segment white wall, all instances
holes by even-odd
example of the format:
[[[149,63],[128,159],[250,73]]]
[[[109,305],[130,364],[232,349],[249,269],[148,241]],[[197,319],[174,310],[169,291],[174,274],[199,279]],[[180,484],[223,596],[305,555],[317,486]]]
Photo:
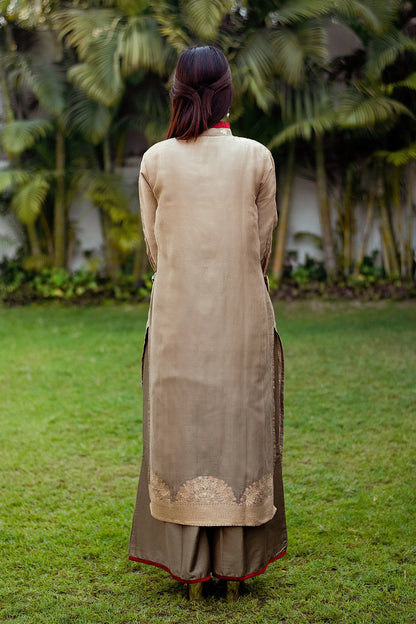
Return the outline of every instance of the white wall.
[[[292,257],[295,265],[304,263],[307,255],[319,260],[323,259],[322,251],[312,237],[302,236],[297,239],[297,234],[306,232],[321,237],[321,232],[317,191],[315,182],[301,177],[295,176],[294,185],[288,228],[288,235],[286,249],[286,253]],[[381,264],[382,247],[380,218],[376,209],[367,246],[365,250],[365,255],[371,255],[374,250],[379,250],[378,263]],[[357,205],[354,210],[353,243],[353,257],[355,258],[359,248],[365,224],[366,216],[364,208]],[[412,247],[416,249],[416,227],[413,227],[412,236]],[[416,196],[416,186],[414,192],[414,200]],[[334,221],[333,226],[337,227]]]
[[[88,201],[79,196],[72,204],[70,208],[69,214],[72,226],[76,234],[76,244],[73,255],[72,262],[72,270],[76,271],[82,268],[89,268],[102,266],[104,256],[103,249],[103,235],[101,226],[99,210]]]
[[[293,264],[303,264],[307,255],[322,261],[322,252],[312,237],[304,236],[297,238],[298,233],[309,233],[320,238],[321,232],[316,187],[314,182],[301,177],[295,177],[294,187],[288,228],[287,253],[291,254]],[[70,218],[76,233],[76,244],[73,257],[72,269],[87,268],[91,259],[103,260],[103,239],[98,210],[82,197],[78,197],[73,202],[70,208]],[[12,258],[23,240],[22,227],[12,216],[0,216],[0,259],[4,256]],[[123,170],[123,175],[126,180],[127,187],[132,199],[132,209],[137,210],[138,206],[136,185],[138,168],[135,164]],[[381,245],[380,222],[377,216],[374,221],[366,252],[369,256],[376,249],[380,251],[379,258],[381,254]],[[365,214],[359,207],[353,212],[356,219],[354,243],[355,254],[360,241],[365,222]],[[413,247],[416,248],[416,227],[412,233]]]
[[[288,230],[287,252],[291,254],[295,264],[303,264],[307,255],[322,261],[322,252],[311,237],[296,238],[297,233],[309,233],[319,237],[321,233],[316,187],[313,181],[297,176],[295,179]],[[70,218],[76,233],[77,241],[73,256],[72,269],[87,268],[91,259],[103,260],[103,239],[99,217],[98,210],[83,198],[79,197],[72,204],[70,208]],[[4,257],[12,258],[23,241],[22,227],[12,215],[0,216],[0,259]],[[131,155],[122,171],[131,200],[132,210],[138,210],[137,189],[137,181],[139,158]],[[381,250],[380,220],[376,217],[366,251],[367,255],[376,249]],[[355,247],[358,247],[365,221],[363,210],[355,210],[356,224]],[[0,153],[0,168],[8,165],[6,155]],[[412,236],[414,249],[416,247],[416,228],[414,226]],[[2,117],[2,104],[0,95],[0,126]]]
[[[288,233],[286,249],[288,253],[293,252],[297,253],[296,264],[303,264],[307,255],[322,261],[322,252],[312,240],[305,237],[297,240],[295,235],[300,232],[307,232],[320,237],[321,233],[318,203],[316,193],[316,187],[315,183],[300,177],[295,177],[288,227]]]

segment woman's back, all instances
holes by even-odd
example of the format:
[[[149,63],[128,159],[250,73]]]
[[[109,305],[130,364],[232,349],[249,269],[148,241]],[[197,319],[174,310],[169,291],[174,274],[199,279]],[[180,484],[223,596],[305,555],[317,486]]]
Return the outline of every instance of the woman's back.
[[[152,512],[162,520],[187,524],[211,524],[221,515],[224,524],[259,524],[271,518],[274,512],[272,489],[274,450],[273,420],[274,416],[273,372],[274,316],[262,269],[270,248],[272,231],[276,221],[274,166],[269,151],[258,142],[233,136],[229,129],[211,128],[195,141],[168,140],[151,147],[142,161],[140,186],[145,222],[153,222],[156,277],[154,283],[149,321],[150,410],[152,417],[151,486]],[[256,494],[256,504],[249,506],[244,501],[248,487]],[[155,209],[148,214],[149,196],[153,196]],[[201,495],[211,502],[208,510],[201,500]],[[209,481],[194,482],[203,474]],[[223,494],[218,501],[219,487]]]
[[[208,130],[195,141],[183,141],[172,139],[156,144],[145,155],[142,165],[142,175],[146,178],[157,202],[154,228],[157,246],[159,272],[167,264],[170,270],[176,267],[187,273],[195,268],[199,270],[222,267],[217,279],[224,273],[241,273],[242,263],[251,261],[253,271],[259,275],[261,271],[261,246],[257,199],[262,183],[267,182],[267,176],[274,178],[274,169],[270,153],[265,147],[256,141],[232,136],[229,129],[214,128]],[[274,201],[274,188],[273,183],[269,189],[270,201],[269,214],[259,216],[268,223],[260,223],[270,233],[270,226],[275,226],[276,216]]]

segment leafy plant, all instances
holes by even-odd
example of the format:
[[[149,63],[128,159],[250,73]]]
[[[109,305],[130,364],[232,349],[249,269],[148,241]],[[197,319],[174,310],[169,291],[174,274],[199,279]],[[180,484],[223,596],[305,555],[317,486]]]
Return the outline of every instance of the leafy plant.
[[[351,280],[363,283],[364,282],[371,284],[375,283],[385,276],[385,272],[381,266],[377,266],[377,259],[379,255],[378,250],[374,250],[370,256],[364,256],[363,260],[358,266],[358,274]]]
[[[316,260],[308,255],[306,257],[304,264],[297,266],[291,273],[291,277],[298,285],[302,285],[312,281],[319,281],[323,282],[326,278],[326,272],[324,267],[324,263]]]

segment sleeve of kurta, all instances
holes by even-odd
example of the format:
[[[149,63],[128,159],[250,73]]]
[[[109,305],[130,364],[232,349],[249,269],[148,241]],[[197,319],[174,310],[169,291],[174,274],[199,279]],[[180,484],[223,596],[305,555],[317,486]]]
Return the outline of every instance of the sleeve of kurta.
[[[157,202],[148,180],[146,173],[145,165],[142,160],[142,164],[140,170],[138,183],[141,219],[145,243],[148,257],[151,265],[155,272],[157,269],[157,255],[158,253],[155,235],[155,220],[156,216]]]
[[[266,274],[268,264],[271,252],[273,231],[277,224],[276,191],[276,182],[274,161],[270,151],[265,160],[262,179],[256,199],[256,203],[258,211],[258,221],[260,245],[260,256],[263,273]]]

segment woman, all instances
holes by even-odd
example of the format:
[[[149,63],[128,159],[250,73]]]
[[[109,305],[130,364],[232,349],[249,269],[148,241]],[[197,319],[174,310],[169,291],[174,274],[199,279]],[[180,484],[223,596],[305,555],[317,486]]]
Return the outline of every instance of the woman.
[[[268,564],[286,553],[286,531],[281,470],[283,422],[283,357],[265,277],[276,221],[274,162],[268,149],[255,141],[233,136],[228,124],[220,121],[229,111],[232,95],[231,73],[225,55],[213,46],[188,48],[179,58],[171,91],[172,113],[167,139],[151,147],[143,156],[139,178],[141,216],[149,260],[155,272],[142,363],[143,399],[143,459],[130,543],[130,559],[160,566],[181,582],[199,584],[213,577],[237,582],[263,572]],[[190,585],[190,590],[196,595],[202,586]]]

